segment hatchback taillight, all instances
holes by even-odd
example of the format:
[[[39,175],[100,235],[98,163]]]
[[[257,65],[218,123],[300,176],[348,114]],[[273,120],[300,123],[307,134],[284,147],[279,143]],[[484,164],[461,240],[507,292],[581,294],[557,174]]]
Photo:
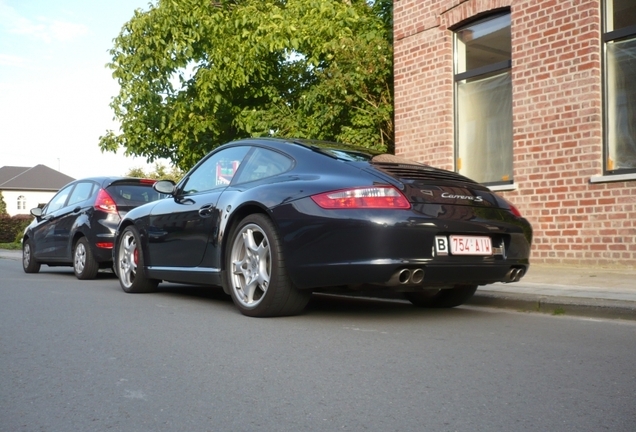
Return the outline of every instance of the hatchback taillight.
[[[116,214],[118,213],[116,204],[112,197],[104,189],[100,189],[97,196],[94,206],[95,209],[103,211],[108,213],[112,213]]]
[[[333,191],[312,196],[312,200],[321,207],[327,209],[406,209],[410,208],[410,204],[404,195],[398,190],[391,186],[371,186],[369,187],[362,187]]]

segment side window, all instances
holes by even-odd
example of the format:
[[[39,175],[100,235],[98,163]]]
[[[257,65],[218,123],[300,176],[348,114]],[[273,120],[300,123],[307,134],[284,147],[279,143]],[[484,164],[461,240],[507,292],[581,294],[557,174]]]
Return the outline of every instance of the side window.
[[[71,205],[85,201],[91,197],[93,188],[93,183],[87,182],[83,182],[77,184],[71,194],[67,205]]]
[[[636,172],[636,2],[632,0],[605,0],[603,36],[605,60],[604,64],[605,108],[604,122],[605,148],[605,174],[623,174]]]
[[[228,186],[250,148],[246,146],[239,146],[224,149],[215,153],[208,158],[191,173],[189,174],[187,179],[182,188],[183,194],[187,195],[211,190]]]
[[[293,166],[293,161],[286,156],[271,150],[260,148],[256,148],[249,158],[245,163],[240,175],[236,180],[235,183],[242,183],[257,180],[264,178],[271,177],[289,170]]]
[[[44,211],[44,214],[49,214],[58,210],[64,206],[73,186],[71,185],[66,187],[56,194],[47,205]]]
[[[459,173],[482,183],[494,184],[508,184],[513,182],[512,84],[511,77],[511,18],[508,12],[483,19],[460,28],[455,33],[455,104],[456,168]]]

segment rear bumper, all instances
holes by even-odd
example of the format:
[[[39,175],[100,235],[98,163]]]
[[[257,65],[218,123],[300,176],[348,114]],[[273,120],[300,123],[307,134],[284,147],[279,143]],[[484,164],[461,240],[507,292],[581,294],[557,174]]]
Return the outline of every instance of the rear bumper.
[[[510,272],[519,273],[519,279],[525,275],[529,267],[528,262],[523,260],[513,261],[508,261],[492,264],[482,263],[478,265],[465,264],[445,265],[408,261],[397,261],[382,263],[345,263],[315,266],[303,266],[299,272],[295,272],[294,283],[301,289],[314,289],[322,287],[357,285],[367,285],[382,286],[397,291],[410,291],[426,288],[443,288],[458,285],[484,285],[499,282],[513,282]]]
[[[424,287],[447,287],[459,284],[483,285],[498,282],[511,282],[510,272],[524,274],[528,270],[532,230],[528,222],[504,210],[486,210],[462,206],[462,218],[457,217],[454,206],[447,206],[430,215],[412,210],[322,210],[309,200],[301,200],[273,209],[282,240],[287,269],[293,283],[301,289],[314,289],[322,287],[364,284],[388,286],[394,289],[416,289]],[[435,237],[454,234],[488,236],[492,239],[493,255],[487,256],[443,255],[436,252]],[[395,274],[405,270],[416,271],[417,277],[404,286]]]

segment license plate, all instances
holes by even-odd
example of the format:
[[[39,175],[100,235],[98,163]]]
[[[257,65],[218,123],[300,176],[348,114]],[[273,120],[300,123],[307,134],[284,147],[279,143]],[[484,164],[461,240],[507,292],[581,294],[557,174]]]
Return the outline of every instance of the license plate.
[[[490,237],[484,236],[471,236],[451,235],[447,240],[447,236],[436,236],[435,241],[435,247],[438,255],[448,255],[449,251],[451,255],[462,255],[485,256],[492,255],[492,243]]]
[[[492,246],[490,237],[485,236],[481,237],[477,236],[464,236],[450,235],[450,252],[454,255],[492,255]]]

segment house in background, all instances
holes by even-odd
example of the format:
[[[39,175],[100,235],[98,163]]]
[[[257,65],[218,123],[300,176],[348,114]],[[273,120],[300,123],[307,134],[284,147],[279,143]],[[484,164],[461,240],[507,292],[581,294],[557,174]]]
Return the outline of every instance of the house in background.
[[[512,201],[534,226],[534,237],[531,263],[636,267],[636,0],[394,0],[395,146],[395,154],[458,172],[483,183]]]
[[[41,204],[46,204],[53,197],[55,193],[65,185],[75,179],[41,164],[34,167],[24,167],[8,166],[0,167],[0,191],[5,201],[7,213],[11,216],[19,214],[29,214],[31,209]]]

